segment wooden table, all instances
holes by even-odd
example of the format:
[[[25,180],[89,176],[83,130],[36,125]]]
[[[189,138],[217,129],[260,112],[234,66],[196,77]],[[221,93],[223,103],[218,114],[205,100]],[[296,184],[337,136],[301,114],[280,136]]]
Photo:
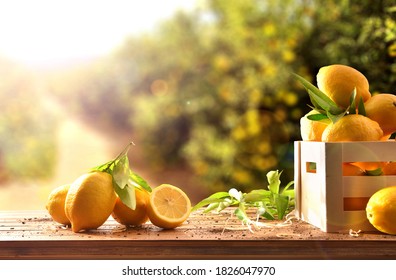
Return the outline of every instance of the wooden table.
[[[260,227],[251,232],[236,219],[230,211],[223,211],[221,215],[211,214],[193,213],[185,224],[173,230],[163,230],[148,223],[140,227],[126,227],[119,224],[110,217],[106,223],[98,229],[80,233],[73,233],[71,229],[55,223],[46,211],[6,211],[0,212],[0,259],[58,259],[62,260],[73,259],[142,259],[206,259],[271,259],[275,260],[290,259],[396,259],[396,236],[387,235],[376,232],[366,232],[353,236],[349,233],[325,233],[307,223],[293,219],[290,225],[279,222],[266,222],[269,227]]]

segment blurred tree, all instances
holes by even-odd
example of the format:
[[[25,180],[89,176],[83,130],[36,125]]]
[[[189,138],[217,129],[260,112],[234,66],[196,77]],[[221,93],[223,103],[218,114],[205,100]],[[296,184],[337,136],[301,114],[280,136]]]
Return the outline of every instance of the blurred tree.
[[[1,99],[0,108],[1,113],[0,118],[0,181],[11,179],[21,180],[22,179],[47,178],[51,175],[54,168],[55,152],[54,131],[55,123],[46,109],[42,106],[38,92],[38,86],[33,75],[25,70],[4,59],[0,59],[0,74],[2,78],[0,85],[0,95]]]
[[[307,31],[307,35],[298,52],[305,62],[312,75],[316,74],[318,69],[324,65],[339,63],[350,65],[365,74],[369,81],[372,93],[381,92],[396,93],[396,5],[394,0],[383,0],[379,1],[371,0],[360,1],[356,0],[333,0],[325,2],[315,1],[312,7],[312,28]]]
[[[373,91],[394,92],[396,78],[395,7],[391,0],[372,1],[340,0],[323,1],[315,0],[237,0],[233,1],[217,0],[207,0],[193,12],[179,12],[172,19],[165,22],[154,32],[143,36],[130,38],[113,56],[102,62],[86,69],[83,76],[73,76],[73,83],[66,79],[65,99],[76,100],[81,106],[80,111],[92,116],[96,123],[107,123],[132,131],[152,171],[165,170],[171,166],[190,166],[203,187],[212,190],[224,190],[234,187],[245,189],[261,187],[265,184],[267,171],[275,169],[284,170],[284,181],[293,180],[293,140],[300,140],[299,127],[299,118],[308,111],[309,99],[305,91],[292,77],[291,73],[296,72],[313,81],[319,67],[334,63],[348,64],[363,72],[368,77]]]
[[[251,188],[264,184],[266,172],[272,169],[285,169],[291,179],[293,171],[291,143],[299,136],[295,124],[303,112],[297,106],[300,98],[293,89],[293,83],[290,73],[301,68],[294,51],[303,33],[305,22],[301,19],[305,10],[293,1],[235,1],[231,3],[223,1],[209,1],[207,7],[195,14],[178,13],[171,21],[167,22],[152,36],[137,40],[132,38],[118,54],[117,59],[125,64],[138,65],[139,69],[134,77],[135,85],[131,90],[134,102],[132,124],[144,147],[147,159],[159,168],[164,168],[173,163],[187,162],[206,185],[216,189],[226,189],[233,185]]]

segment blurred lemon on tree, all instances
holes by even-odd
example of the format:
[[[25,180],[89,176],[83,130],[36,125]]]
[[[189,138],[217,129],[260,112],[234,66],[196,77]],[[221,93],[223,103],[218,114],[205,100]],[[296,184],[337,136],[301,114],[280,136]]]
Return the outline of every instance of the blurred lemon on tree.
[[[150,201],[148,209],[148,215],[150,220],[153,225],[166,229],[170,229],[175,228],[179,226],[186,221],[189,216],[191,209],[191,203],[189,198],[184,191],[179,188],[169,184],[163,184],[155,188],[154,188],[150,196]]]
[[[137,226],[143,224],[148,221],[147,208],[149,203],[150,195],[148,191],[139,188],[135,188],[136,207],[133,209],[125,205],[118,196],[116,200],[115,206],[111,215],[115,220],[121,224],[126,225],[130,225]]]
[[[366,209],[366,214],[369,221],[376,229],[384,233],[391,234],[396,234],[396,186],[391,186],[382,189],[374,193],[370,198],[367,204]]]
[[[381,139],[383,135],[383,133],[378,123],[362,115],[356,114],[348,114],[338,120],[338,121],[327,126],[322,135],[322,141],[326,142],[349,141],[377,141]]]
[[[47,201],[46,208],[48,212],[53,219],[55,221],[61,224],[68,225],[70,224],[70,220],[68,218],[65,213],[65,202],[68,191],[70,187],[70,185],[63,185],[56,188],[50,193],[48,198]]]
[[[114,190],[112,176],[105,172],[93,172],[84,174],[75,180],[71,185],[66,197],[65,206],[65,213],[71,223],[73,233],[74,232],[78,232],[82,230],[95,229],[101,226],[106,221],[113,211],[116,201],[117,196]]]
[[[350,99],[355,87],[356,89],[356,100],[363,99],[363,102],[368,101],[372,94],[369,91],[369,84],[367,78],[362,73],[350,66],[337,64],[321,67],[316,75],[318,88],[329,97],[339,106],[346,109],[350,104]]]
[[[396,95],[382,93],[384,94],[378,94],[371,97],[365,104],[366,116],[378,123],[383,131],[385,138],[388,139],[392,133],[396,132]]]

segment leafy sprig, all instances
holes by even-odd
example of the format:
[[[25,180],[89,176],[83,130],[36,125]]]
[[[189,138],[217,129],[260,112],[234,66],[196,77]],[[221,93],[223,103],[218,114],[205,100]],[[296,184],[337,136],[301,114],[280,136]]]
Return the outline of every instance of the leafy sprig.
[[[296,74],[293,74],[296,78],[304,87],[308,93],[312,104],[311,108],[319,112],[318,114],[312,114],[306,117],[309,119],[316,121],[324,119],[330,119],[334,123],[338,121],[341,118],[348,114],[357,114],[366,115],[363,98],[361,97],[357,102],[357,93],[355,87],[351,93],[350,104],[347,108],[342,108],[338,105],[324,93],[315,86],[302,77]]]
[[[194,211],[206,206],[202,213],[208,213],[213,211],[218,213],[227,208],[232,206],[236,207],[234,213],[239,220],[248,225],[254,222],[249,217],[247,213],[247,209],[254,208],[257,210],[257,218],[262,217],[269,220],[282,220],[288,212],[292,210],[294,206],[294,189],[290,187],[295,183],[292,181],[282,188],[280,178],[282,171],[274,170],[267,173],[267,177],[268,185],[267,189],[257,189],[247,193],[243,193],[234,188],[231,189],[227,192],[217,192],[197,203],[191,210]]]
[[[120,198],[122,202],[130,208],[134,210],[136,206],[135,188],[143,188],[149,192],[153,191],[152,190],[148,183],[139,175],[131,170],[129,166],[129,160],[127,155],[131,145],[133,145],[133,142],[130,142],[125,148],[116,158],[112,160],[91,169],[91,171],[96,171],[105,172],[111,175],[113,180],[113,186],[115,191]]]

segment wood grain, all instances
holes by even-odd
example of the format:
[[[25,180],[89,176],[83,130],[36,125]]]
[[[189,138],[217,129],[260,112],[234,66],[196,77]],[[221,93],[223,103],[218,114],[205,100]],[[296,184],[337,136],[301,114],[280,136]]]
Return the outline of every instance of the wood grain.
[[[252,233],[235,218],[230,210],[218,215],[211,214],[193,213],[185,224],[173,230],[163,230],[148,223],[142,226],[133,228],[120,225],[110,217],[103,226],[95,230],[78,233],[74,233],[68,228],[54,222],[45,211],[6,211],[0,212],[0,259],[396,259],[396,236],[387,235],[376,232],[364,232],[352,237],[349,232],[337,233],[325,233],[307,223],[294,219],[290,225],[279,222],[267,222],[265,227],[256,228]]]

